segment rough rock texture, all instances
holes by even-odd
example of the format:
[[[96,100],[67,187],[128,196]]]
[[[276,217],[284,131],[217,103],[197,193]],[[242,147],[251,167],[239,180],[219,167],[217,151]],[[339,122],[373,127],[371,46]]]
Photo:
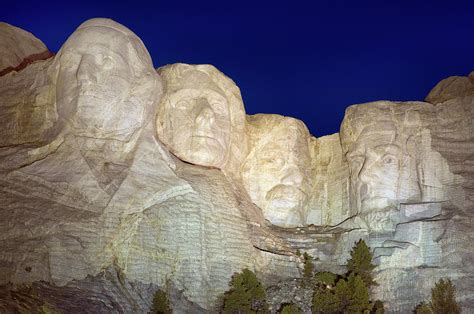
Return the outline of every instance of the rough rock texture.
[[[268,287],[266,291],[267,300],[271,313],[277,313],[281,309],[283,305],[291,303],[296,305],[302,312],[302,313],[307,314],[311,313],[312,298],[314,292],[310,285],[311,284],[304,285],[300,279],[293,279],[291,280],[283,281],[279,282],[275,285]]]
[[[311,163],[309,147],[310,135],[305,125],[300,121],[292,118],[275,115],[262,114],[248,117],[248,133],[251,149],[241,169],[243,183],[253,202],[262,209],[264,215],[272,224],[284,227],[302,226],[306,220],[308,200],[311,188],[310,171]]]
[[[428,102],[435,104],[444,102],[450,99],[456,98],[464,96],[470,96],[474,95],[474,71],[469,74],[468,77],[457,76],[449,77],[445,79],[440,82],[433,88],[425,99]]]
[[[178,64],[168,65],[158,69],[165,82],[165,93],[158,107],[156,126],[159,139],[169,148],[171,152],[183,160],[194,164],[219,168],[224,170],[228,173],[235,173],[248,152],[245,128],[245,111],[239,89],[232,80],[211,65],[191,65],[179,63]]]
[[[39,60],[47,59],[53,56],[53,55],[41,41],[32,34],[19,28],[6,23],[0,22],[0,77],[12,71],[19,71],[25,68],[29,64]]]
[[[153,119],[161,92],[161,79],[151,65],[151,61],[140,40],[128,29],[110,20],[94,19],[83,23],[68,40],[53,60],[32,65],[20,73],[10,73],[0,79],[1,86],[11,93],[2,94],[1,116],[7,121],[38,104],[38,118],[27,120],[27,126],[4,130],[12,134],[2,146],[4,154],[0,179],[0,212],[7,218],[1,221],[0,283],[28,284],[42,280],[60,286],[95,275],[111,265],[117,265],[125,277],[132,281],[163,286],[169,282],[186,298],[204,308],[212,308],[219,294],[227,290],[231,275],[245,267],[258,272],[263,279],[271,280],[274,273],[281,273],[286,277],[298,276],[298,259],[292,255],[291,248],[268,228],[259,208],[252,203],[242,187],[218,170],[187,164],[171,155],[158,139]],[[44,103],[30,97],[43,88],[54,96],[41,98]],[[30,82],[37,78],[49,78],[48,84]],[[34,121],[42,122],[46,125],[40,129],[29,125]],[[121,298],[114,291],[108,291],[116,298]],[[50,122],[39,115],[51,117]],[[120,49],[121,45],[127,46],[128,50]],[[15,89],[23,92],[14,94]]]
[[[226,290],[232,274],[247,266],[268,285],[300,276],[303,261],[294,254],[297,248],[314,256],[317,269],[342,273],[352,245],[362,237],[372,247],[377,265],[375,296],[385,301],[388,312],[407,312],[427,297],[436,279],[449,276],[457,286],[458,300],[466,313],[474,307],[473,230],[474,186],[474,98],[470,78],[449,78],[435,87],[428,98],[431,103],[382,101],[348,107],[340,133],[320,138],[311,137],[302,121],[276,115],[258,115],[246,117],[239,91],[235,84],[212,66],[177,64],[155,69],[141,40],[127,28],[108,19],[92,19],[80,25],[53,59],[34,62],[20,72],[12,71],[0,77],[0,121],[5,127],[0,130],[0,272],[0,305],[9,310],[48,304],[74,313],[78,305],[68,300],[73,293],[83,303],[99,298],[90,311],[146,311],[155,288],[168,286],[178,312],[196,312],[214,309],[220,294]],[[33,287],[22,290],[20,283]]]
[[[144,284],[140,282],[130,282],[117,267],[109,267],[95,276],[88,276],[81,280],[74,280],[61,287],[43,281],[35,282],[31,285],[24,285],[16,286],[10,283],[0,287],[0,312],[5,313],[43,313],[47,311],[65,313],[147,313],[152,305],[154,294],[159,288],[152,284]],[[205,313],[204,309],[188,301],[183,297],[182,292],[171,286],[161,288],[168,292],[170,303],[175,311],[181,313]]]
[[[470,226],[473,215],[473,196],[474,109],[473,105],[474,97],[462,95],[439,104],[378,102],[348,107],[341,131],[341,138],[350,168],[350,194],[351,206],[358,214],[353,224],[367,230],[366,240],[373,249],[378,265],[376,279],[383,288],[374,289],[376,296],[386,302],[390,311],[407,312],[420,300],[427,299],[430,287],[442,277],[450,277],[458,288],[458,299],[465,310],[473,307],[474,293],[472,282],[474,270],[471,266],[474,255],[469,248],[474,232]],[[348,233],[347,237],[353,241],[357,239]]]
[[[310,145],[312,172],[312,189],[310,193],[311,197],[306,222],[307,225],[325,225],[334,226],[339,224],[351,216],[349,201],[349,168],[340,143],[340,135],[338,133],[318,138],[312,137]]]

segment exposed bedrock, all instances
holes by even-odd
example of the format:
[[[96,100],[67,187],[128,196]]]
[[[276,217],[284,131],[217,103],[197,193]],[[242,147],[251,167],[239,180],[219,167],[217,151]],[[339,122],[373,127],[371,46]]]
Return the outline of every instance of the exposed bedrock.
[[[239,89],[231,79],[211,65],[172,64],[155,70],[144,44],[131,30],[109,19],[92,19],[79,26],[53,58],[36,60],[21,70],[9,71],[0,78],[0,184],[0,305],[6,309],[48,304],[73,313],[82,300],[90,305],[90,311],[146,312],[157,288],[169,288],[175,308],[183,312],[211,311],[234,273],[249,267],[267,284],[300,277],[302,262],[295,250],[307,251],[316,258],[316,269],[343,272],[353,243],[363,237],[374,251],[378,285],[373,291],[376,297],[385,301],[388,312],[408,312],[427,297],[438,278],[451,277],[458,290],[458,300],[466,312],[474,307],[473,253],[474,163],[474,90],[472,76],[449,78],[437,84],[424,102],[398,102],[382,101],[349,106],[339,133],[318,138],[311,136],[302,120],[270,114],[246,115]],[[3,23],[0,28],[0,40],[13,40],[18,50],[0,54],[0,64],[15,67],[27,56],[47,49],[30,34]],[[76,292],[76,301],[67,300]],[[93,298],[103,303],[89,303]]]

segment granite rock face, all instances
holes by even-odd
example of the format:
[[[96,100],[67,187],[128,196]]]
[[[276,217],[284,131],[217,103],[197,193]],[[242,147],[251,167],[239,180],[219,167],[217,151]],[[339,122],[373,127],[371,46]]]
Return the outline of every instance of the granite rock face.
[[[188,164],[173,156],[158,139],[154,120],[162,93],[161,78],[153,68],[148,53],[141,42],[130,30],[110,20],[94,19],[82,24],[71,36],[53,60],[35,62],[22,71],[9,73],[0,79],[0,84],[7,92],[2,94],[0,116],[14,127],[5,129],[5,141],[2,145],[2,174],[0,178],[0,210],[5,217],[1,224],[0,282],[18,284],[44,281],[60,286],[98,274],[112,265],[119,267],[121,273],[131,281],[163,287],[169,283],[187,299],[206,309],[212,308],[220,293],[226,290],[232,274],[246,267],[259,272],[263,278],[285,270],[287,277],[298,276],[299,259],[293,256],[287,243],[271,233],[259,208],[252,203],[242,187],[218,170]],[[14,120],[19,115],[29,116],[24,126]],[[43,91],[48,97],[36,98],[31,96]],[[36,104],[38,114],[29,113]],[[110,289],[99,282],[98,287]]]
[[[239,167],[248,150],[245,128],[245,111],[239,89],[232,80],[211,65],[172,64],[158,69],[158,73],[163,77],[166,85],[166,91],[158,108],[156,125],[159,139],[169,148],[172,153],[183,160],[194,164],[222,169],[228,173],[235,173]]]
[[[239,89],[232,80],[211,65],[167,64],[156,71],[144,44],[131,30],[109,19],[93,19],[85,22],[73,33],[54,58],[36,61],[0,76],[0,121],[5,126],[0,132],[0,283],[0,308],[9,310],[47,303],[65,311],[75,311],[77,304],[66,299],[74,292],[79,300],[104,299],[90,310],[147,311],[154,291],[160,287],[170,291],[175,309],[182,312],[211,311],[234,273],[249,267],[267,284],[300,277],[302,262],[295,254],[297,248],[315,256],[317,270],[343,271],[353,243],[363,237],[372,248],[377,262],[375,296],[385,301],[388,312],[408,312],[428,295],[436,279],[449,276],[458,288],[458,300],[465,311],[474,308],[474,254],[471,249],[474,200],[474,98],[472,76],[448,78],[437,85],[424,102],[396,102],[382,101],[348,107],[340,133],[317,138],[311,136],[303,122],[292,118],[265,114],[246,116]],[[11,67],[28,53],[47,49],[29,33],[1,24],[0,39],[10,38],[26,51],[17,61],[2,55],[1,62]],[[272,299],[274,308],[286,300]],[[17,287],[23,283],[31,286],[27,290]]]
[[[6,23],[0,22],[0,45],[1,49],[0,54],[0,77],[12,71],[19,71],[25,68],[27,65],[39,60],[47,59],[53,56],[53,55],[41,41],[32,34],[26,31]]]
[[[301,121],[291,118],[277,115],[261,114],[247,117],[248,133],[251,149],[241,168],[242,177],[244,186],[254,203],[261,208],[264,215],[272,224],[283,227],[303,226],[306,220],[307,208],[311,186],[310,174],[311,160],[309,147],[310,135],[305,125]]]

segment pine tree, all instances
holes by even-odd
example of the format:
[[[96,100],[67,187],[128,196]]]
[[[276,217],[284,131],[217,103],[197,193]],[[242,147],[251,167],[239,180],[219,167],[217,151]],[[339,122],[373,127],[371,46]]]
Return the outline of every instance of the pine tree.
[[[349,305],[346,308],[348,313],[364,313],[364,311],[369,311],[372,309],[372,305],[369,299],[369,291],[362,278],[358,275],[350,274],[348,281],[348,287],[352,293]]]
[[[302,312],[299,308],[299,307],[291,303],[287,304],[283,304],[278,312],[280,314],[301,314]]]
[[[316,283],[322,284],[328,286],[335,286],[336,281],[338,277],[339,276],[335,274],[330,272],[325,271],[323,272],[318,272],[314,277]]]
[[[303,254],[304,260],[304,266],[303,277],[307,279],[308,279],[312,278],[314,269],[313,262],[312,263],[313,258],[306,252]]]
[[[433,313],[429,304],[424,302],[422,302],[416,306],[414,312],[416,314],[433,314]]]
[[[323,313],[335,313],[341,310],[341,305],[338,298],[331,290],[324,288],[320,289],[316,289],[313,296],[312,309],[312,313],[318,314]]]
[[[460,313],[460,308],[455,299],[455,287],[452,283],[450,279],[440,279],[435,285],[431,292],[431,309],[434,314],[456,314]]]
[[[384,306],[383,302],[379,300],[376,300],[373,304],[372,310],[371,313],[374,314],[383,314],[385,313]]]
[[[377,283],[374,281],[372,271],[376,266],[372,263],[373,255],[370,251],[364,240],[360,239],[355,245],[350,253],[351,257],[348,261],[347,265],[349,273],[353,273],[355,275],[359,275],[362,279],[368,288],[369,288]]]
[[[224,302],[223,313],[266,313],[268,307],[265,301],[265,291],[262,285],[259,281],[254,273],[248,269],[244,269],[241,273],[235,273],[230,283],[231,288],[224,296]]]
[[[162,290],[157,290],[155,294],[153,299],[152,310],[151,308],[151,313],[156,314],[171,314],[172,312],[168,298],[167,293]]]

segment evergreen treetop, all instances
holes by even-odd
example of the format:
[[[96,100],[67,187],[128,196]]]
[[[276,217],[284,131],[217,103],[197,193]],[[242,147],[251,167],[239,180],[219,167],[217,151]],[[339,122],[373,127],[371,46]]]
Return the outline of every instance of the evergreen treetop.
[[[376,282],[374,281],[372,271],[376,266],[372,263],[373,255],[369,248],[366,244],[364,240],[360,239],[355,245],[351,251],[350,255],[351,257],[348,261],[347,267],[349,272],[360,276],[366,285],[369,289],[371,286],[376,285]]]

